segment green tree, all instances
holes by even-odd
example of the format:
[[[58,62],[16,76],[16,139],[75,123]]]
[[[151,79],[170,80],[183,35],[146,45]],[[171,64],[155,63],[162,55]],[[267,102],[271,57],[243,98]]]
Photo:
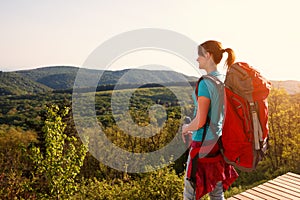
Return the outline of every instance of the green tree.
[[[64,199],[73,194],[77,190],[75,182],[75,178],[79,173],[88,149],[73,136],[67,136],[64,132],[66,126],[62,119],[69,113],[69,109],[67,108],[60,110],[58,106],[50,106],[47,110],[47,118],[43,130],[45,134],[45,153],[38,147],[32,147],[31,157],[36,167],[36,171],[34,175],[34,179],[36,182],[36,187],[40,187],[40,198],[47,198]]]

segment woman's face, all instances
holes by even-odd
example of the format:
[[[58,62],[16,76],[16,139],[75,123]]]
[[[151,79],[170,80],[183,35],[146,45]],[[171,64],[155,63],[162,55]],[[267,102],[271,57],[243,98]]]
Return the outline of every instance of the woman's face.
[[[206,51],[204,48],[200,47],[198,52],[198,56],[197,61],[199,64],[199,69],[205,69],[208,59],[208,57],[209,53],[207,52]]]

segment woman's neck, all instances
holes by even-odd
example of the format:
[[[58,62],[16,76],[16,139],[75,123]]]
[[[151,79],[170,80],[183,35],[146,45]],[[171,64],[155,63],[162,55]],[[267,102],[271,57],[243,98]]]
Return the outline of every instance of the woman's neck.
[[[217,70],[217,65],[215,64],[210,65],[209,68],[208,66],[206,70],[207,74],[208,74],[212,72]]]

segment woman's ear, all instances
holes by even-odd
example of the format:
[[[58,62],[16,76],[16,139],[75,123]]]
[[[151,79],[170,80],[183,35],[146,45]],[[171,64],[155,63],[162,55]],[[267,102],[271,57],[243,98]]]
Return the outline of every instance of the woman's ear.
[[[214,64],[214,61],[213,54],[209,52],[207,52],[206,57],[206,58],[209,62],[213,62]]]
[[[205,55],[206,58],[208,58],[212,57],[212,54],[210,52],[206,52]]]

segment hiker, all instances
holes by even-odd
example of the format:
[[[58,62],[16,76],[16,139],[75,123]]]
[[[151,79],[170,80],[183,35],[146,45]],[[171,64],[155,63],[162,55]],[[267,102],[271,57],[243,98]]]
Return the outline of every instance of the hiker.
[[[211,199],[224,199],[224,195],[223,191],[227,189],[234,182],[238,175],[234,168],[226,163],[225,162],[219,148],[218,142],[217,142],[222,133],[222,120],[224,115],[224,111],[223,107],[224,103],[223,99],[224,91],[217,88],[213,81],[206,78],[200,78],[196,86],[195,94],[193,96],[195,107],[195,113],[192,121],[182,127],[182,136],[184,143],[186,135],[192,134],[192,140],[190,148],[186,171],[184,191],[183,195],[185,200],[195,199],[199,199],[203,196],[208,193]],[[224,53],[229,54],[225,63],[227,67],[232,65],[235,60],[235,55],[233,50],[229,48],[223,49],[222,44],[217,41],[209,40],[198,46],[198,56],[197,60],[199,64],[199,69],[204,69],[207,73],[207,75],[217,80],[223,85],[225,77],[217,70],[217,66],[222,59]]]

